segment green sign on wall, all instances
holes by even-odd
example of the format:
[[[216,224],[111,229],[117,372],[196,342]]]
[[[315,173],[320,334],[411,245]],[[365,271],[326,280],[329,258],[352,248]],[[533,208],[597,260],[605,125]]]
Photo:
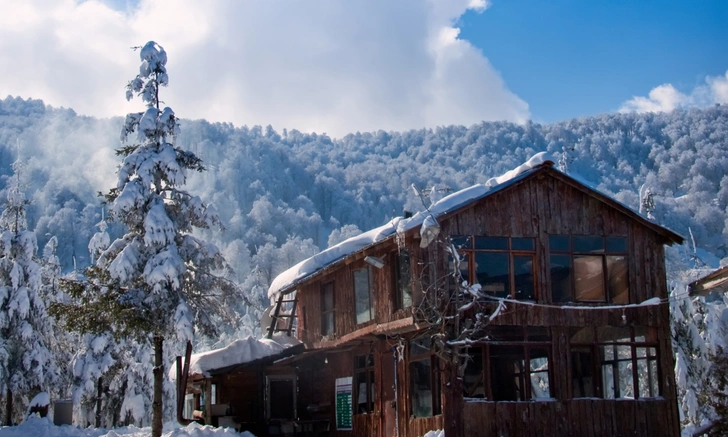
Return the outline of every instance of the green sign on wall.
[[[337,430],[352,430],[352,391],[353,377],[346,377],[344,378],[337,378],[335,382],[336,415],[336,424]]]

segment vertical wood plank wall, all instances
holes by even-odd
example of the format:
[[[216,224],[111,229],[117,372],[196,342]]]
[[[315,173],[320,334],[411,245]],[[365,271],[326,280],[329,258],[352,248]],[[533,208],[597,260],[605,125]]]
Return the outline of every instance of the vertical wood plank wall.
[[[675,391],[668,309],[666,305],[639,306],[616,309],[565,309],[508,304],[508,309],[492,322],[496,325],[550,326],[552,332],[554,395],[559,400],[547,402],[487,402],[465,403],[466,436],[568,435],[573,436],[620,435],[679,435],[679,423]],[[538,303],[551,303],[548,240],[548,234],[628,236],[629,246],[630,303],[639,303],[654,297],[668,297],[664,259],[664,236],[554,175],[545,172],[522,180],[441,220],[442,233],[449,235],[476,235],[534,237],[536,242],[535,281]],[[568,357],[569,327],[618,325],[655,326],[658,332],[662,399],[636,400],[613,400],[567,399],[569,370]],[[412,314],[408,311],[394,311],[394,290],[390,256],[396,249],[395,242],[389,241],[356,256],[303,284],[299,288],[299,322],[298,336],[304,342],[313,343],[321,340],[321,285],[330,281],[335,281],[335,334],[325,340],[333,340],[373,323],[383,324]],[[321,380],[301,381],[299,401],[306,396],[333,403],[333,382],[336,377],[352,376],[354,351],[349,347],[343,352],[327,351],[328,366],[303,364],[298,376],[322,373]],[[362,257],[369,254],[384,258],[387,264],[381,269],[373,268],[374,320],[366,324],[356,325],[352,271],[367,266]],[[415,437],[442,426],[442,416],[414,420],[407,409],[408,382],[406,362],[399,362],[400,437]],[[381,404],[374,414],[354,416],[356,432],[329,432],[331,436],[377,436],[381,434],[380,424]],[[429,251],[418,248],[419,242],[416,229],[407,234],[406,242],[412,257],[412,278],[419,278],[423,273],[421,260],[427,259]],[[314,393],[316,387],[324,384],[332,394]],[[383,353],[385,345],[374,342],[377,354]],[[334,430],[333,411],[324,411],[332,420]],[[415,279],[413,285],[417,288],[422,284]]]

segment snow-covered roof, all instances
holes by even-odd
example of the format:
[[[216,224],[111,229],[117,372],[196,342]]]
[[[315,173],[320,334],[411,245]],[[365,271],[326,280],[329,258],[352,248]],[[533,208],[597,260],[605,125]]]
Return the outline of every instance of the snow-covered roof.
[[[437,223],[433,220],[425,220],[432,217],[436,218],[459,208],[492,192],[496,189],[501,189],[519,180],[535,168],[545,163],[555,161],[545,152],[540,152],[521,165],[500,176],[489,179],[485,184],[477,184],[446,196],[431,206],[428,211],[421,211],[409,218],[396,217],[386,224],[382,226],[348,239],[317,254],[293,266],[276,277],[271,284],[268,291],[269,298],[273,298],[281,292],[286,292],[302,280],[330,265],[348,256],[398,233],[403,233],[421,225],[421,234],[432,225]]]
[[[298,340],[293,337],[285,335],[277,335],[272,339],[257,339],[251,336],[237,340],[225,347],[192,355],[190,362],[189,375],[201,374],[207,377],[211,376],[210,372],[218,369],[250,363],[265,358],[271,357],[279,354],[287,349],[300,344]],[[174,368],[169,371],[174,371]]]

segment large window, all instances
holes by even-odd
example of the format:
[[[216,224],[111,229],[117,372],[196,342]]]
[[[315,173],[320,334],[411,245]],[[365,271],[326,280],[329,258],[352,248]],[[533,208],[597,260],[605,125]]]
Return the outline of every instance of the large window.
[[[508,297],[523,300],[537,300],[534,282],[535,238],[527,238],[479,236],[462,236],[452,238],[461,255],[461,276],[472,284],[477,283],[481,285],[483,291],[494,296],[504,298]]]
[[[321,289],[321,312],[322,316],[321,321],[321,335],[330,335],[335,333],[335,291],[334,282],[324,283]]]
[[[471,398],[482,398],[494,401],[524,401],[551,397],[550,380],[550,337],[547,329],[536,327],[529,327],[525,330],[521,327],[500,327],[490,334],[491,341],[487,344],[469,349],[469,359],[466,365],[463,381],[464,397]]]
[[[409,250],[403,248],[391,254],[392,264],[393,289],[395,290],[395,310],[407,308],[412,305],[411,271]]]
[[[356,323],[359,324],[367,322],[373,319],[373,300],[371,294],[372,274],[370,266],[361,269],[355,270],[353,272],[356,318]]]
[[[635,398],[654,397],[659,396],[659,371],[656,334],[654,328],[636,327],[572,328],[571,339],[571,375],[572,397]]]
[[[629,278],[627,237],[620,236],[550,235],[549,240],[551,282],[552,300],[556,302],[608,302],[620,304],[629,304]]]
[[[355,397],[356,401],[355,406],[355,414],[364,414],[373,412],[373,407],[375,399],[374,357],[372,353],[367,355],[360,355],[355,357],[354,369],[355,391]]]
[[[441,410],[440,405],[440,388],[439,371],[437,367],[437,360],[435,356],[431,354],[429,346],[429,339],[421,339],[410,341],[409,360],[410,384],[410,396],[411,414],[415,417],[429,417],[435,415],[440,414]]]

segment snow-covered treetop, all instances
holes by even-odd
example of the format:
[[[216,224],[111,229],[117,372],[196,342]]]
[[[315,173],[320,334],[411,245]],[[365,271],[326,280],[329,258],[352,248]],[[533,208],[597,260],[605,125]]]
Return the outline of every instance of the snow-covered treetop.
[[[22,163],[18,160],[13,163],[14,176],[9,182],[7,190],[7,196],[3,211],[0,217],[0,230],[5,230],[17,233],[26,229],[27,227],[25,206],[30,202],[25,198],[24,188],[21,182]]]
[[[269,298],[273,298],[280,292],[288,289],[293,285],[304,278],[347,256],[389,237],[396,233],[401,234],[416,227],[421,226],[420,235],[431,234],[433,227],[437,226],[436,218],[487,194],[496,187],[503,188],[507,182],[515,181],[519,176],[523,176],[531,170],[547,162],[554,162],[553,158],[546,152],[540,152],[532,157],[526,162],[500,176],[491,178],[483,184],[477,184],[446,196],[430,206],[428,210],[419,212],[410,218],[397,217],[384,225],[348,239],[317,254],[295,265],[282,273],[272,281],[268,294]]]
[[[216,210],[181,188],[186,183],[186,170],[204,171],[200,158],[174,145],[174,140],[179,131],[176,118],[171,108],[160,108],[159,90],[169,82],[166,66],[167,54],[160,45],[151,41],[141,47],[139,74],[127,84],[127,100],[139,95],[147,107],[146,111],[128,114],[121,132],[122,147],[117,151],[124,159],[117,173],[117,185],[105,196],[110,203],[109,218],[123,223],[128,229],[127,234],[109,244],[105,221],[99,224],[100,230],[89,245],[90,252],[100,252],[96,263],[122,291],[122,306],[135,308],[141,327],[153,320],[155,334],[164,334],[175,331],[181,339],[191,339],[195,319],[204,312],[203,321],[212,329],[212,314],[221,312],[216,296],[221,296],[224,288],[230,293],[233,287],[213,272],[226,270],[227,264],[216,247],[191,235],[193,228],[221,227]]]

